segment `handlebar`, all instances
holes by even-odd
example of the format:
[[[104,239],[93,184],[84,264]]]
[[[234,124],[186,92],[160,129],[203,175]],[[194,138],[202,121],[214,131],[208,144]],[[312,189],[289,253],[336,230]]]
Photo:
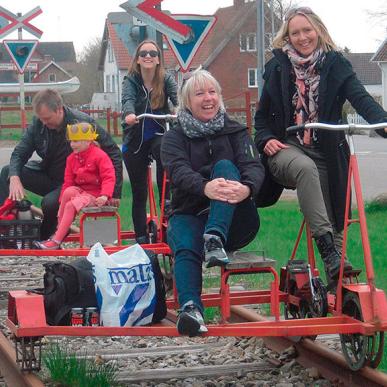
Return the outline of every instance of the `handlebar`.
[[[310,123],[299,125],[291,126],[286,129],[286,133],[293,133],[305,129],[321,129],[335,131],[343,131],[348,134],[350,134],[356,130],[367,130],[382,129],[387,128],[387,122],[382,123],[372,124],[341,124],[337,125],[321,123]]]
[[[177,115],[169,114],[160,115],[148,113],[144,113],[137,116],[135,117],[138,119],[147,118],[160,119],[169,120],[173,120],[177,118]]]

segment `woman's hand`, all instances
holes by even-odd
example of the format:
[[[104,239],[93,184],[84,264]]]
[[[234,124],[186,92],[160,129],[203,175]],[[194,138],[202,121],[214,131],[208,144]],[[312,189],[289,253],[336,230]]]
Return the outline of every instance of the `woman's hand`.
[[[228,196],[227,202],[231,204],[236,204],[241,202],[250,196],[251,192],[250,187],[241,183],[237,181],[227,180],[228,185],[231,190],[231,191]]]
[[[125,123],[131,126],[134,125],[134,124],[139,122],[139,121],[136,116],[135,114],[130,114],[125,117]]]
[[[244,185],[237,181],[226,180],[223,178],[217,178],[208,182],[205,186],[204,192],[207,197],[212,200],[217,200],[227,202],[231,204],[235,204],[240,202],[247,198],[251,194],[249,186]]]
[[[270,139],[266,144],[264,148],[264,153],[268,156],[272,156],[274,155],[282,149],[284,149],[289,148],[289,147],[278,140],[276,139]]]

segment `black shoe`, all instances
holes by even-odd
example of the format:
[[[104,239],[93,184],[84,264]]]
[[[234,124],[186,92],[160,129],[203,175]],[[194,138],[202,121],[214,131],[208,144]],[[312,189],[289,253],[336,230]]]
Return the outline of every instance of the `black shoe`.
[[[341,255],[334,245],[333,238],[331,233],[327,233],[322,236],[316,239],[316,243],[322,259],[323,260],[328,283],[329,283],[338,279],[340,267],[341,259]],[[351,271],[352,267],[351,263],[346,259],[344,261],[344,272]]]
[[[195,305],[192,301],[187,301],[179,311],[177,322],[177,327],[179,334],[184,335],[188,335],[189,337],[193,337],[208,332],[208,330],[204,323],[203,317],[199,309]]]
[[[215,266],[223,266],[227,265],[230,261],[223,247],[223,244],[221,239],[219,236],[211,234],[204,234],[204,250],[206,266],[208,268]]]

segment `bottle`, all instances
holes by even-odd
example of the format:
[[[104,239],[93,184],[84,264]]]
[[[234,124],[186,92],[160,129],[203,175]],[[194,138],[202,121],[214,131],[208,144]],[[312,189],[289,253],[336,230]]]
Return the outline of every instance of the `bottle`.
[[[32,204],[29,200],[23,199],[19,201],[16,206],[17,210],[17,219],[22,220],[31,220],[33,219],[33,215],[31,209],[31,204]]]
[[[32,204],[29,200],[23,199],[16,203],[16,212],[17,210],[16,216],[19,221],[17,225],[15,225],[16,229],[16,238],[17,236],[16,244],[18,249],[28,248],[28,240],[23,238],[23,234],[29,229],[30,225],[26,224],[30,220],[34,219],[31,209],[31,204]]]

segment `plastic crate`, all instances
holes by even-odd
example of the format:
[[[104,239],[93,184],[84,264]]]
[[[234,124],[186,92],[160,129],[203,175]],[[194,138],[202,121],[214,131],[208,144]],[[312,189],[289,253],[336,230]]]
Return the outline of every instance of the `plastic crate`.
[[[0,249],[29,249],[33,248],[33,240],[40,240],[40,230],[41,220],[37,219],[30,220],[0,220]]]

